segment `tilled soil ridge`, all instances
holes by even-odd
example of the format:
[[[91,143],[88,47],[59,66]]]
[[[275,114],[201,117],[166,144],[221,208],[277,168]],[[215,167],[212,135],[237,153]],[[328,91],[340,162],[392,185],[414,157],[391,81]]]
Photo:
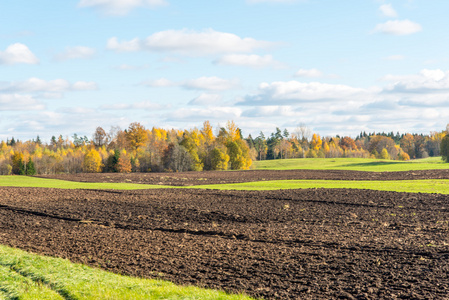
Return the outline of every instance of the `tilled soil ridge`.
[[[444,195],[414,194],[360,190],[335,190],[233,191],[179,190],[102,191],[25,188],[0,188],[0,243],[43,254],[62,257],[115,272],[136,276],[165,279],[181,284],[191,284],[272,299],[327,299],[331,298],[356,299],[446,299],[449,288],[449,197]]]

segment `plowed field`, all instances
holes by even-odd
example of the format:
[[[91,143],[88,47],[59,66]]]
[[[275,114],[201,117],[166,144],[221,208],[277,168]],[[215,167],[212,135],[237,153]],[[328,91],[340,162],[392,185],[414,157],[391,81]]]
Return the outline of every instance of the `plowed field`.
[[[77,174],[68,174],[39,176],[41,177],[83,182],[123,182],[149,184],[155,184],[179,186],[232,183],[247,182],[270,180],[314,179],[335,180],[403,180],[426,179],[449,179],[449,168],[442,170],[419,170],[408,172],[373,172],[353,171],[331,170],[287,170],[283,171],[263,170],[235,171],[224,172],[220,171],[194,172],[174,173],[136,173],[124,174],[120,173],[98,174],[89,173]]]
[[[181,190],[162,189],[133,191],[67,190],[29,188],[0,188],[0,243],[43,254],[62,257],[123,274],[164,279],[183,284],[191,284],[272,299],[447,299],[449,290],[449,196],[443,195],[398,193],[363,190],[324,190],[244,191]],[[148,174],[133,174],[128,178],[147,183]],[[105,175],[95,181],[114,179],[112,175]],[[212,173],[192,173],[204,176]],[[189,175],[179,174],[184,178]]]

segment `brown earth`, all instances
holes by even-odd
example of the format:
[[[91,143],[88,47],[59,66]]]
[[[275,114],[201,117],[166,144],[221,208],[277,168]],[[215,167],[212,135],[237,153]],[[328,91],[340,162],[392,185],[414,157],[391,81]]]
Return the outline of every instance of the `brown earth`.
[[[276,299],[447,299],[449,288],[449,196],[443,195],[399,193],[362,190],[326,190],[322,189],[271,191],[250,191],[176,190],[164,189],[131,191],[67,190],[28,188],[0,188],[0,243],[38,253],[66,258],[115,272],[136,276],[165,279],[181,284],[190,284],[236,292],[244,292],[252,296]]]
[[[374,172],[331,170],[285,170],[281,171],[265,170],[231,171],[226,172],[220,171],[194,172],[166,173],[132,173],[128,174],[118,173],[96,174],[90,173],[72,174],[42,175],[37,177],[51,178],[74,181],[87,182],[122,182],[181,186],[230,183],[272,180],[307,179],[348,180],[402,180],[425,179],[449,179],[449,169],[444,170],[426,170],[407,172]]]

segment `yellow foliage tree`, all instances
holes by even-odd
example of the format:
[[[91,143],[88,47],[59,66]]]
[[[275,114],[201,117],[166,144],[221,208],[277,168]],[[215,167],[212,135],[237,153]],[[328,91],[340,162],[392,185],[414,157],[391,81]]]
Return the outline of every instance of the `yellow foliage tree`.
[[[214,170],[227,170],[228,166],[228,163],[230,159],[229,155],[224,151],[221,149],[217,147],[216,147],[212,150],[211,157],[211,169]]]
[[[226,127],[229,138],[231,142],[241,139],[240,131],[236,124],[235,125],[234,121],[228,121]]]
[[[205,143],[207,144],[211,144],[215,139],[215,137],[213,133],[213,129],[209,121],[205,121],[203,124],[203,127],[201,131],[205,139]]]
[[[321,148],[322,144],[322,141],[319,135],[315,134],[314,133],[312,139],[311,143],[311,147],[312,149],[317,151]]]
[[[137,122],[135,122],[130,124],[128,129],[126,133],[126,137],[132,150],[136,150],[140,147],[145,146],[146,142],[148,139],[148,134],[144,126]]]
[[[86,153],[84,157],[84,162],[83,166],[84,172],[91,173],[96,173],[101,172],[102,166],[102,160],[99,152],[93,148],[90,148]]]

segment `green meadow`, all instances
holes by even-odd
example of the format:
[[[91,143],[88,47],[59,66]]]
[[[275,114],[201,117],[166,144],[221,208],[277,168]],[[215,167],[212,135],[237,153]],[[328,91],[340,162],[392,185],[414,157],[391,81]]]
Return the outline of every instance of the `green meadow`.
[[[376,159],[354,158],[316,158],[294,159],[255,161],[253,167],[258,170],[292,170],[299,169],[322,170],[348,170],[357,171],[380,172],[389,172],[404,171],[421,170],[444,169],[449,169],[449,164],[443,162],[441,157],[430,157],[430,158],[405,161],[382,160]]]
[[[79,182],[34,177],[24,176],[19,176],[9,175],[7,176],[0,176],[0,186],[7,187],[30,187],[49,188],[72,189],[104,189],[127,190],[153,189],[160,188],[169,188],[172,186],[154,185],[148,185],[128,183],[101,183]]]
[[[134,190],[166,188],[187,189],[205,189],[228,190],[269,190],[292,189],[330,188],[351,189],[364,189],[399,192],[422,193],[430,193],[449,194],[449,179],[427,180],[374,181],[327,180],[279,180],[226,184],[204,185],[182,187],[176,186],[153,185],[122,183],[89,183],[68,181],[20,176],[2,176],[0,179],[0,186],[11,187],[33,187],[48,188],[71,189],[95,189]]]

